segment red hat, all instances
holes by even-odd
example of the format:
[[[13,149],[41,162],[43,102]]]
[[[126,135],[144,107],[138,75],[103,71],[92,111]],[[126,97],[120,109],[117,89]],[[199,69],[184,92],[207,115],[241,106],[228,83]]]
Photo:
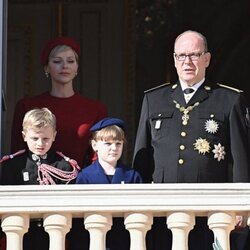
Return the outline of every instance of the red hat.
[[[61,45],[66,45],[70,47],[76,52],[79,57],[80,55],[80,47],[79,43],[74,40],[74,39],[67,37],[58,37],[54,39],[49,41],[45,46],[41,54],[41,61],[42,65],[47,65],[48,61],[48,58],[50,53],[56,46]]]

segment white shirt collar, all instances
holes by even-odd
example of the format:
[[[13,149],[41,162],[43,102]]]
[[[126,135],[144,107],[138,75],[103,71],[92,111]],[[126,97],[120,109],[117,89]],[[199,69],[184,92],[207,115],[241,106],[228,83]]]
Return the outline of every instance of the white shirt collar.
[[[195,84],[191,87],[189,86],[184,82],[180,80],[180,84],[181,84],[182,91],[184,91],[184,89],[189,88],[195,89],[193,90],[195,91],[189,94],[184,94],[184,97],[187,104],[189,101],[195,93],[200,86],[202,85],[205,80],[205,79],[204,77],[201,81]]]
[[[195,90],[192,94],[194,94],[198,88],[202,85],[205,80],[205,79],[204,77],[201,81],[195,84],[191,87],[186,84],[188,83],[183,82],[185,81],[179,80],[180,82],[180,86],[181,84],[182,91],[187,88],[191,88]]]

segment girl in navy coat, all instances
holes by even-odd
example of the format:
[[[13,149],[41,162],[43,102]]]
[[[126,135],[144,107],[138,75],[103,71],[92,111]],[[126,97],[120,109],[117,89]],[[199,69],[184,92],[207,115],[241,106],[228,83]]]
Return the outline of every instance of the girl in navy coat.
[[[76,182],[78,184],[108,184],[131,183],[142,183],[142,179],[138,172],[137,172],[131,168],[124,165],[119,161],[122,155],[123,147],[126,140],[124,130],[125,125],[122,120],[115,118],[105,118],[94,125],[90,130],[92,133],[91,145],[97,156],[97,160],[93,163],[79,172]],[[130,244],[129,232],[124,227],[123,218],[114,218],[112,229],[107,234],[106,249],[115,250],[129,250]]]
[[[78,184],[104,184],[135,183],[141,183],[142,181],[141,177],[138,172],[137,172],[131,168],[126,166],[119,162],[122,155],[123,147],[125,141],[124,124],[122,120],[115,118],[104,118],[93,126],[90,130],[93,133],[91,143],[93,149],[97,155],[97,160],[93,163],[79,172],[76,182]]]

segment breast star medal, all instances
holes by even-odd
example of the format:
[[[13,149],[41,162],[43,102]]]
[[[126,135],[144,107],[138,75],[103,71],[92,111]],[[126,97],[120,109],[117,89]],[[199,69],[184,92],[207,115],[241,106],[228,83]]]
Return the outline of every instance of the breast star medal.
[[[224,160],[224,157],[226,153],[224,149],[224,145],[223,147],[219,142],[217,145],[215,143],[214,148],[212,151],[214,154],[214,158],[218,160],[219,161]]]
[[[193,143],[194,147],[194,150],[197,150],[199,154],[201,154],[206,155],[204,154],[209,153],[210,149],[211,148],[209,143],[206,139],[200,138],[199,139],[198,138],[194,144]]]
[[[212,119],[210,119],[206,121],[205,124],[205,128],[206,132],[213,134],[217,133],[219,126],[219,124],[214,120]]]

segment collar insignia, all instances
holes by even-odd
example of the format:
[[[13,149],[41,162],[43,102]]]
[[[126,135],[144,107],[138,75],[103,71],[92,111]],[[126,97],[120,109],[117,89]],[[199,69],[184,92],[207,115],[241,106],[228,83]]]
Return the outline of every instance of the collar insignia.
[[[40,163],[41,159],[47,159],[47,154],[41,155],[32,154],[32,160],[37,161],[39,161]]]

